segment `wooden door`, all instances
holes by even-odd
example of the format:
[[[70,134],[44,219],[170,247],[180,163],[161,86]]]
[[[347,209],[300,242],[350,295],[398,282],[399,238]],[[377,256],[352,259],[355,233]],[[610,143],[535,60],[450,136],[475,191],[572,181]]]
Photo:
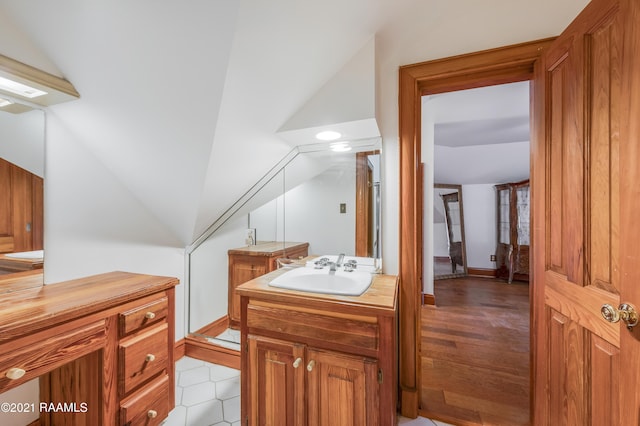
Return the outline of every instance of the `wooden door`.
[[[534,274],[533,314],[534,346],[534,425],[638,425],[640,408],[640,327],[629,332],[622,322],[613,324],[602,319],[601,308],[605,302],[617,308],[622,301],[640,305],[640,225],[637,219],[640,208],[640,76],[640,3],[636,0],[593,0],[546,52],[537,66],[533,89],[534,124],[532,174]]]
[[[250,385],[249,424],[253,426],[303,426],[305,422],[304,391],[305,372],[304,355],[304,346],[282,341],[253,336],[249,336],[249,365]]]
[[[308,374],[307,378],[308,420],[308,426],[375,426],[379,424],[378,413],[377,370],[377,362],[374,360],[330,352],[308,349]]]

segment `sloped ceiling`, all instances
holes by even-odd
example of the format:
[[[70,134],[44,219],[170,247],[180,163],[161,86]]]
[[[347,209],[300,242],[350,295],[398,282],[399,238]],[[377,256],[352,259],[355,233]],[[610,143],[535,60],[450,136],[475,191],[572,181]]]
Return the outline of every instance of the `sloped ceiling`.
[[[376,30],[395,8],[389,2],[364,0],[346,2],[335,0],[308,4],[303,7],[292,1],[265,2],[253,1],[165,1],[102,1],[64,0],[53,2],[33,0],[19,1],[1,0],[2,19],[25,41],[21,47],[0,52],[72,81],[82,99],[53,107],[52,111],[159,220],[186,246],[291,148],[275,133],[339,70],[371,40]]]
[[[70,80],[82,96],[80,100],[52,107],[49,112],[101,162],[140,203],[165,226],[176,242],[186,246],[291,148],[291,143],[276,133],[292,128],[302,118],[300,113],[339,72],[374,41],[386,57],[376,61],[376,66],[397,68],[397,64],[405,64],[504,44],[504,40],[523,41],[554,35],[579,9],[585,0],[564,0],[560,8],[555,0],[523,4],[502,0],[479,6],[474,0],[451,1],[329,0],[320,2],[237,0],[152,1],[98,0],[0,0],[0,53]],[[477,46],[466,28],[492,28],[499,23],[500,31],[487,32]],[[362,110],[347,85],[343,92],[344,110]],[[527,25],[523,30],[522,19],[505,19],[522,13],[525,8]],[[385,114],[389,106],[382,104],[384,119],[393,122],[398,114]],[[386,126],[393,135],[393,123]]]

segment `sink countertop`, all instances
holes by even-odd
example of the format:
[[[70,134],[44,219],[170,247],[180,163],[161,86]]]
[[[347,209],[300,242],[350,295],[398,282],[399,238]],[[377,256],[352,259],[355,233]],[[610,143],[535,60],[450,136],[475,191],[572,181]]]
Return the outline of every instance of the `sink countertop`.
[[[365,310],[369,312],[375,311],[382,315],[394,315],[397,308],[397,276],[373,274],[371,286],[361,296],[349,296],[330,294],[325,294],[290,290],[269,286],[269,282],[278,276],[285,273],[289,269],[280,269],[254,279],[238,287],[236,291],[242,296],[248,296],[267,300],[294,303],[300,306],[311,306],[318,307],[338,304],[343,307],[355,310]]]

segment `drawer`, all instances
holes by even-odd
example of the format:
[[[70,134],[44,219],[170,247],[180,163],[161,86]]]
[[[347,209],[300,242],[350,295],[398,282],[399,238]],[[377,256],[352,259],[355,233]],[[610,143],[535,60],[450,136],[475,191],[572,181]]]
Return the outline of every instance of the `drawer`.
[[[324,347],[323,343],[329,342],[333,345],[342,345],[344,350],[350,347],[356,349],[378,350],[378,326],[373,317],[363,317],[359,319],[353,316],[330,316],[320,312],[293,310],[280,305],[258,304],[252,302],[247,309],[247,325],[252,333],[258,334],[262,331],[271,331],[289,340],[295,339],[302,342],[311,343],[317,346]]]
[[[121,337],[151,325],[157,323],[167,317],[168,313],[168,300],[166,296],[160,297],[142,304],[119,314],[119,331]]]
[[[168,323],[162,323],[148,329],[123,341],[119,346],[119,380],[120,392],[122,396],[128,394],[133,390],[151,379],[159,373],[163,371],[168,371]]]
[[[51,370],[99,349],[103,348],[106,342],[105,322],[102,320],[87,324],[83,319],[55,327],[45,331],[0,345],[0,391],[4,391],[41,375]],[[16,377],[14,379],[10,379],[7,375]]]
[[[170,407],[169,380],[167,375],[162,376],[128,398],[122,401],[120,408],[121,424],[133,426],[141,425],[148,426],[153,426],[161,424],[167,417],[169,412],[173,407]]]

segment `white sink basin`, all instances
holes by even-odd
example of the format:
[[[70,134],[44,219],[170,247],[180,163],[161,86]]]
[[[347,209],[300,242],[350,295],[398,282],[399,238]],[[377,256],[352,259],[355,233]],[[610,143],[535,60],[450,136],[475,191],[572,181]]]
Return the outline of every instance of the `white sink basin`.
[[[277,277],[269,283],[270,286],[287,289],[301,291],[328,294],[358,296],[365,292],[369,287],[372,280],[371,273],[358,271],[346,272],[341,269],[334,272],[330,273],[328,267],[317,269],[306,267],[291,270]]]

